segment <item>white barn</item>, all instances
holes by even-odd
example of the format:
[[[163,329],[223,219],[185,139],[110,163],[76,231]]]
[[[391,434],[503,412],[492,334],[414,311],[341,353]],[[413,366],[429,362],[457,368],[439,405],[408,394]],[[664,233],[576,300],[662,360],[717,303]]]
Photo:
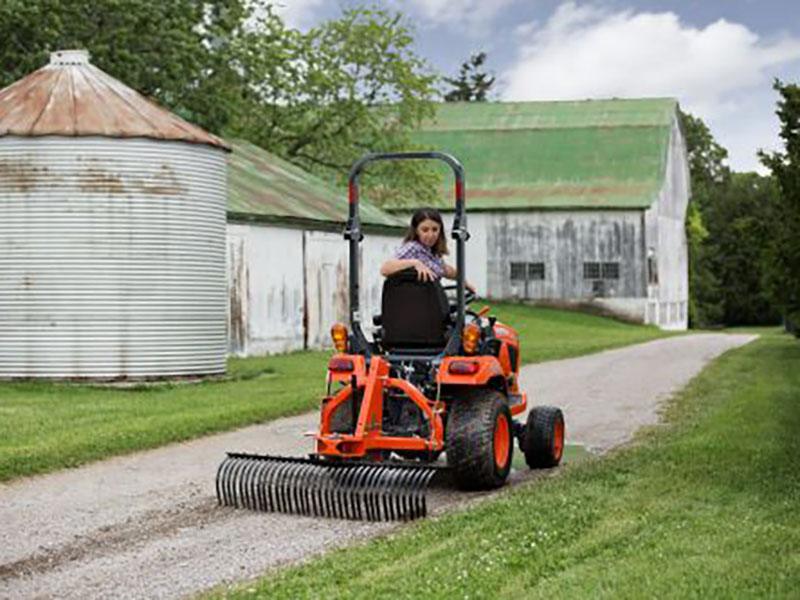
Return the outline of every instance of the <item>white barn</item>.
[[[684,224],[690,193],[686,144],[679,120],[678,103],[672,99],[620,99],[571,102],[461,103],[439,105],[436,117],[415,133],[415,141],[432,150],[448,151],[462,161],[466,171],[466,197],[470,233],[467,276],[484,296],[500,299],[520,299],[555,305],[586,305],[666,329],[686,329],[688,321],[688,258]],[[439,205],[445,212],[452,207],[452,190],[448,180]]]

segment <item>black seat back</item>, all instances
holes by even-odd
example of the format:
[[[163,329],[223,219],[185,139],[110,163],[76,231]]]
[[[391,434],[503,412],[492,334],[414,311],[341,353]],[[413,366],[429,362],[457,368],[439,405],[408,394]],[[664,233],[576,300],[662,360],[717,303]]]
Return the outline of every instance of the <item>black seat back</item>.
[[[423,282],[418,280],[416,271],[412,268],[396,273],[385,280],[382,293],[382,312],[381,317],[383,330],[382,345],[387,349],[443,348],[446,344],[449,309],[448,299],[439,282]]]

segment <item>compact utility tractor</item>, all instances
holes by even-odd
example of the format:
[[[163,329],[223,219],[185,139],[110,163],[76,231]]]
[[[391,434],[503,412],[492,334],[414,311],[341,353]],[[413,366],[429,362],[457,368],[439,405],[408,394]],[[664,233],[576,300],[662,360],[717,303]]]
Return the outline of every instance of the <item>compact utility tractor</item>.
[[[328,394],[322,399],[319,429],[314,434],[316,452],[305,458],[230,453],[218,469],[216,484],[219,503],[265,511],[368,520],[406,520],[426,515],[426,490],[435,475],[447,471],[462,489],[492,489],[503,485],[510,473],[515,437],[530,469],[558,466],[564,447],[564,417],[558,408],[544,406],[531,409],[525,425],[512,419],[527,409],[527,396],[518,383],[520,350],[517,332],[488,315],[488,306],[476,313],[466,308],[475,296],[465,289],[467,225],[463,166],[451,155],[435,152],[369,154],[353,165],[349,180],[349,217],[344,235],[349,242],[349,279],[350,327],[337,323],[331,330],[336,351],[328,364]],[[447,163],[455,173],[455,211],[452,235],[456,242],[457,277],[453,302],[438,282],[420,282],[413,268],[390,277],[384,282],[381,314],[372,320],[376,328],[371,342],[364,336],[359,305],[359,244],[363,238],[359,217],[359,175],[371,161],[437,158]],[[439,466],[438,457],[445,452],[447,466]]]

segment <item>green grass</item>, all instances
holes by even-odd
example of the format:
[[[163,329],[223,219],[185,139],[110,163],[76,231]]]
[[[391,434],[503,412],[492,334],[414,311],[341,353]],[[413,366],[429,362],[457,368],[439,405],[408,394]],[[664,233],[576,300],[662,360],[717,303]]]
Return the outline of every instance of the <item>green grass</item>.
[[[773,330],[760,340],[718,358],[670,403],[666,416],[668,427],[654,428],[639,436],[634,444],[602,460],[584,460],[529,485],[507,491],[500,498],[466,511],[419,523],[380,539],[333,553],[302,566],[274,572],[261,581],[215,594],[233,598],[290,598],[313,597],[358,598],[598,598],[678,597],[682,598],[797,597],[800,578],[800,343]]]
[[[0,481],[74,466],[113,455],[153,447],[314,409],[323,395],[327,352],[304,352],[279,356],[230,360],[228,379],[194,384],[164,384],[124,390],[42,382],[0,383]],[[508,304],[498,304],[495,311],[504,322],[519,329],[522,340],[522,361],[529,362],[572,356],[651,339],[664,333],[654,328],[629,325],[593,316]]]
[[[515,328],[521,336],[521,357],[523,363],[539,362],[582,355],[671,335],[653,326],[634,325],[612,319],[595,316],[579,312],[529,306],[521,304],[491,302],[492,313],[498,315],[498,320]],[[483,305],[480,301],[473,304],[472,308],[478,308]]]
[[[229,360],[229,375],[223,380],[198,383],[177,383],[152,386],[141,385],[131,389],[114,389],[82,385],[39,382],[0,383],[0,481],[77,465],[116,454],[153,447],[314,409],[325,392],[324,374],[329,352],[303,352],[276,356]]]

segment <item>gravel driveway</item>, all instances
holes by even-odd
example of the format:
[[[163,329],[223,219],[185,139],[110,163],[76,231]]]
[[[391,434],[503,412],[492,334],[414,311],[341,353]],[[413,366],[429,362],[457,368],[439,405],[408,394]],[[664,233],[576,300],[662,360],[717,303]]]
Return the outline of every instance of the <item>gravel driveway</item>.
[[[0,598],[143,598],[172,598],[195,593],[221,583],[254,577],[271,566],[290,563],[399,526],[392,524],[371,524],[256,513],[216,507],[213,484],[215,470],[227,450],[303,456],[312,445],[301,433],[315,429],[318,416],[314,413],[113,459],[70,470],[0,485]],[[700,334],[665,339],[588,356],[523,367],[522,380],[531,404],[555,404],[565,409],[568,443],[581,444],[600,452],[628,440],[639,426],[656,422],[659,403],[688,382],[711,359],[729,349],[752,341],[753,335]],[[443,511],[469,496],[449,490],[433,494],[434,512]]]

